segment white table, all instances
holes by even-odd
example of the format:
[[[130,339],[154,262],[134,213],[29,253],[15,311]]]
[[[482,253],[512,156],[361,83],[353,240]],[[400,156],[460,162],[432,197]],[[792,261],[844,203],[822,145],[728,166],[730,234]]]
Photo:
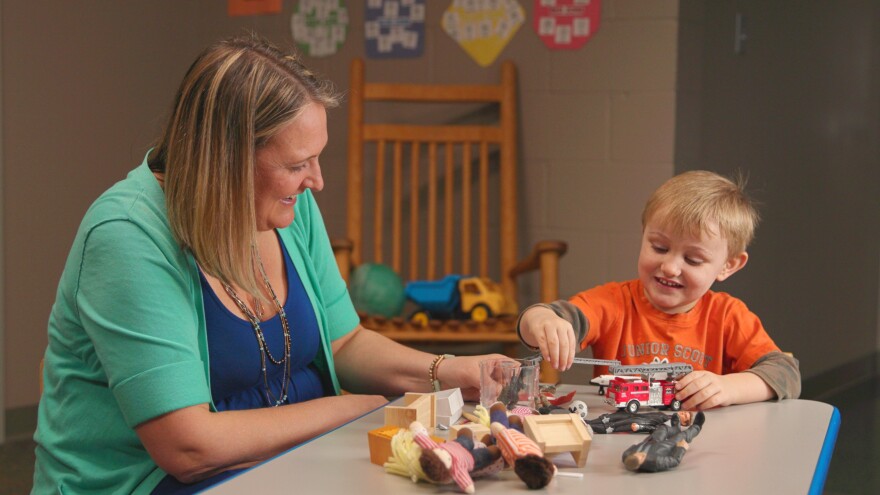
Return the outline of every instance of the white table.
[[[644,439],[645,434],[594,434],[587,464],[583,468],[563,467],[561,471],[583,473],[583,478],[557,477],[545,489],[547,493],[612,494],[616,493],[656,495],[660,493],[737,494],[771,493],[778,494],[821,493],[839,427],[839,412],[832,405],[808,400],[788,400],[735,406],[708,411],[703,429],[678,467],[670,471],[655,473],[633,473],[626,470],[620,456],[627,447]],[[406,478],[385,473],[384,469],[370,463],[367,432],[383,425],[383,410],[379,409],[226,481],[209,490],[213,494],[322,493],[333,494],[428,494],[457,492],[455,485],[437,486],[422,482],[415,484]],[[512,471],[506,471],[495,477],[475,480],[476,494],[520,493],[528,490]],[[593,386],[563,386],[558,389],[560,394],[577,389],[576,399],[584,400],[589,406],[589,419],[615,410],[604,404]]]

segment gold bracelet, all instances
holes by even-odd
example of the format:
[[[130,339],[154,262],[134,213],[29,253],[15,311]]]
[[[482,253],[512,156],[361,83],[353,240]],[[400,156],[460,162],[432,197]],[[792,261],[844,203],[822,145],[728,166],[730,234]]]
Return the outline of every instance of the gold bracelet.
[[[431,384],[433,392],[439,392],[441,389],[440,381],[437,377],[437,369],[439,365],[443,360],[447,358],[452,358],[456,356],[449,354],[440,354],[435,357],[432,362],[429,368],[429,380]]]

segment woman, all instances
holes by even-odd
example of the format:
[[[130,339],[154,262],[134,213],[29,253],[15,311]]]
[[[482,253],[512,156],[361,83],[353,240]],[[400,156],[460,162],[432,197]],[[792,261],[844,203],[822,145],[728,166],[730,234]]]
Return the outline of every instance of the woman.
[[[467,398],[477,398],[479,357],[442,358],[409,349],[361,327],[333,258],[323,221],[311,192],[323,189],[319,157],[327,142],[326,109],[338,104],[333,89],[294,58],[252,35],[216,43],[200,55],[185,76],[163,135],[139,167],[97,199],[83,219],[63,273],[49,323],[49,345],[45,355],[44,390],[39,412],[34,492],[182,493],[207,486],[239,469],[251,466],[387,403],[383,396],[430,389],[429,374],[445,387],[461,387]]]

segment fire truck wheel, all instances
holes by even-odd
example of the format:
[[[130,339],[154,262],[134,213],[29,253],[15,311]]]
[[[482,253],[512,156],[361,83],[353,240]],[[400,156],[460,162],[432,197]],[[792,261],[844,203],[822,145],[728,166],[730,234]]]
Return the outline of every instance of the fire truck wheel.
[[[640,406],[640,404],[638,400],[630,400],[626,405],[626,410],[631,413],[635,413],[639,410]]]
[[[670,409],[674,411],[679,411],[681,408],[681,401],[676,399],[674,399],[670,404]]]

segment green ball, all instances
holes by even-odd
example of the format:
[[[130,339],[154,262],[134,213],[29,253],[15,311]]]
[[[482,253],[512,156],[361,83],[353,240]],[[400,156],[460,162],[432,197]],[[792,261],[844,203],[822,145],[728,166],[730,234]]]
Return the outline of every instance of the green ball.
[[[351,274],[349,288],[352,301],[357,311],[371,315],[379,315],[388,318],[399,316],[403,309],[405,301],[404,284],[396,272],[384,264],[368,263],[358,266]]]

